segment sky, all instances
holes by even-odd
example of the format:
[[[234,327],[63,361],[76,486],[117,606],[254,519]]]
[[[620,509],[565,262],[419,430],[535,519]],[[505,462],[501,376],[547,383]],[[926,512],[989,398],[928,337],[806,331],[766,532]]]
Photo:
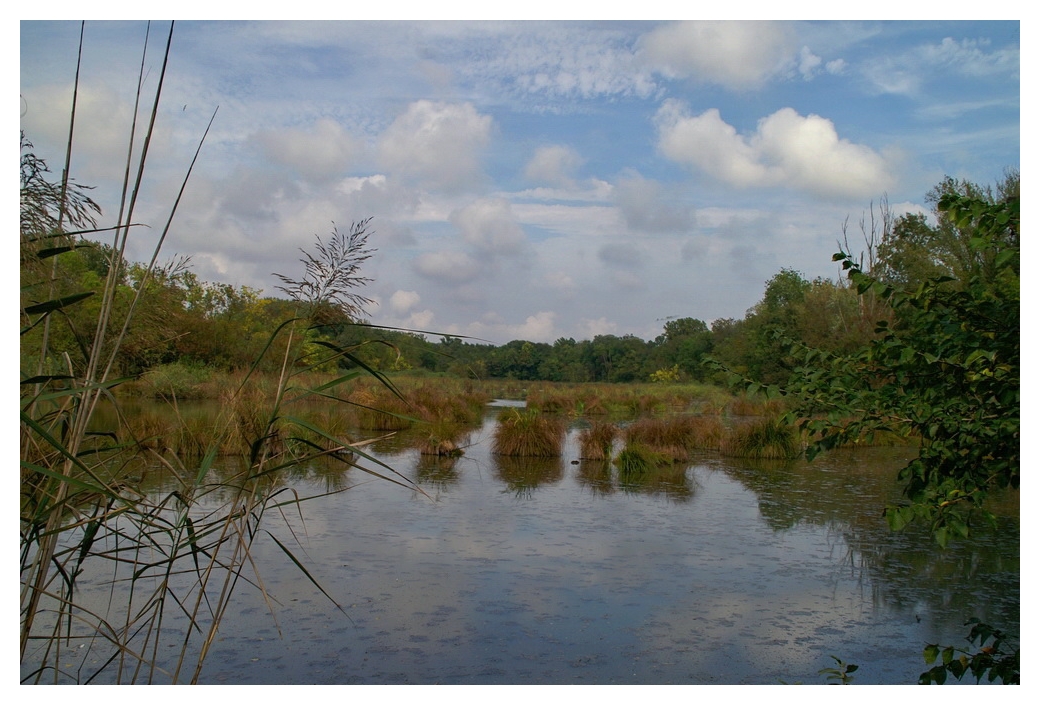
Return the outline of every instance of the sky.
[[[363,264],[367,318],[375,324],[470,337],[500,345],[516,339],[544,342],[609,334],[654,339],[672,318],[742,318],[782,267],[809,277],[839,277],[831,257],[846,234],[853,250],[863,249],[862,228],[887,200],[893,214],[931,211],[925,195],[946,175],[991,185],[1020,163],[1020,27],[1018,21],[752,21],[730,22],[556,21],[396,22],[177,21],[135,221],[127,256],[140,262],[149,260],[202,136],[217,111],[164,242],[160,261],[186,256],[199,279],[257,288],[278,296],[276,274],[302,276],[301,250],[368,217],[372,257]],[[115,223],[147,26],[144,21],[88,21],[85,27],[71,172],[103,207],[102,226]],[[80,29],[79,21],[20,21],[20,127],[57,174],[64,158]],[[153,21],[144,58],[146,102],[153,98],[170,23]]]

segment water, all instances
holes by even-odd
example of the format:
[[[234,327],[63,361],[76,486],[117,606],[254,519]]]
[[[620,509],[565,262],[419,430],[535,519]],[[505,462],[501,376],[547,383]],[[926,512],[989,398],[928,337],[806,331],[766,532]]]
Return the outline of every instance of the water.
[[[578,463],[573,431],[563,459],[531,462],[496,458],[488,453],[493,423],[490,415],[462,459],[441,462],[383,443],[378,456],[419,483],[429,498],[353,470],[335,480],[350,490],[305,503],[303,516],[270,517],[265,527],[292,548],[342,611],[312,585],[271,540],[257,540],[254,550],[275,614],[255,589],[240,585],[202,672],[202,683],[267,684],[613,684],[728,684],[823,683],[819,669],[834,666],[830,654],[857,665],[856,683],[913,683],[926,667],[920,653],[926,643],[965,644],[965,619],[975,616],[1017,632],[1019,613],[1019,539],[1016,504],[997,532],[943,553],[921,532],[891,534],[880,514],[885,501],[899,496],[893,479],[908,450],[876,449],[831,455],[812,464],[757,464],[705,455],[670,480],[629,487],[598,469]],[[302,494],[325,492],[329,476],[315,471],[293,482]]]

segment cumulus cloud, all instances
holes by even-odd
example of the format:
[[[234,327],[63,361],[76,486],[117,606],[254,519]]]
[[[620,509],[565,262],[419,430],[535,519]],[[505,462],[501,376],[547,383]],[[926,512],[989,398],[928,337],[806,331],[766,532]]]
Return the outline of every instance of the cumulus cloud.
[[[549,311],[541,311],[531,316],[528,316],[522,325],[514,327],[513,338],[518,339],[537,341],[546,341],[555,338],[555,312]]]
[[[538,183],[544,183],[561,187],[573,187],[573,174],[582,165],[583,160],[575,150],[565,145],[549,145],[539,147],[524,169],[524,176],[531,181]]]
[[[627,225],[634,230],[649,233],[677,233],[685,232],[692,228],[694,223],[694,209],[686,204],[680,193],[676,193],[674,189],[667,189],[655,180],[647,179],[636,173],[630,173],[618,180],[615,185],[613,195]]]
[[[255,138],[268,159],[294,170],[309,182],[318,183],[326,181],[347,171],[358,150],[355,140],[334,120],[326,118],[318,120],[309,128],[288,128],[277,130],[266,130],[257,134]]]
[[[604,316],[596,319],[581,319],[578,325],[579,333],[579,338],[590,340],[600,335],[611,335],[617,333],[618,328],[616,322],[608,321]]]
[[[869,197],[887,189],[892,184],[888,165],[882,156],[870,148],[839,138],[833,122],[817,115],[802,116],[790,108],[784,108],[759,121],[756,133],[743,137],[730,125],[724,122],[717,110],[711,109],[698,116],[691,116],[675,101],[669,101],[657,112],[656,121],[659,132],[659,149],[667,157],[738,187],[763,187],[786,186],[829,197]]]
[[[512,212],[509,202],[501,198],[482,199],[451,213],[449,220],[458,230],[464,241],[476,248],[480,252],[490,256],[509,255],[519,253],[527,242],[523,229],[518,225]]]
[[[541,311],[529,316],[521,323],[506,323],[498,313],[492,311],[484,314],[480,321],[475,321],[465,326],[465,333],[479,339],[497,341],[499,345],[512,340],[523,340],[535,342],[550,342],[558,337],[555,326],[557,314],[552,311]]]
[[[393,312],[398,315],[404,315],[416,307],[419,303],[421,299],[420,295],[414,291],[409,291],[397,290],[391,296],[389,300],[390,307]]]
[[[379,140],[379,154],[381,161],[389,173],[412,179],[428,188],[450,192],[465,190],[479,182],[483,176],[480,161],[482,151],[489,144],[492,125],[492,117],[479,114],[471,103],[451,104],[420,100],[411,104],[405,113],[397,117]]]
[[[388,221],[400,221],[416,212],[421,203],[420,193],[415,189],[407,186],[398,181],[391,181],[383,173],[362,177],[348,177],[339,181],[335,188],[336,198],[346,212],[353,214],[364,214],[364,217],[375,217],[384,223]]]
[[[688,21],[662,26],[643,36],[639,44],[646,62],[667,76],[688,78],[736,89],[745,89],[759,86],[782,69],[791,59],[797,48],[790,24],[753,21]]]

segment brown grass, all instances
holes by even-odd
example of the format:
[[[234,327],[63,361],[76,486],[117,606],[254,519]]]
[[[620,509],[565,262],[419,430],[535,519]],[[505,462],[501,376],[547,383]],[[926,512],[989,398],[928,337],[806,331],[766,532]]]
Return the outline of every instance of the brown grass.
[[[542,414],[535,410],[505,409],[499,416],[493,439],[492,452],[497,455],[532,457],[561,457],[566,431],[566,426],[562,419]]]
[[[609,461],[613,454],[613,447],[621,432],[616,424],[596,421],[590,427],[583,429],[579,434],[578,439],[581,458],[586,460]]]

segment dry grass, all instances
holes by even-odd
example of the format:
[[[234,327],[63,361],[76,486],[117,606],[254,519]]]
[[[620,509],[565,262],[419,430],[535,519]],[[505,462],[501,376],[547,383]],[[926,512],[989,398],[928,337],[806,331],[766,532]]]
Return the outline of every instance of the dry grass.
[[[614,445],[620,434],[620,431],[616,424],[597,421],[579,433],[578,440],[581,458],[586,460],[603,461],[608,461],[612,458]]]

